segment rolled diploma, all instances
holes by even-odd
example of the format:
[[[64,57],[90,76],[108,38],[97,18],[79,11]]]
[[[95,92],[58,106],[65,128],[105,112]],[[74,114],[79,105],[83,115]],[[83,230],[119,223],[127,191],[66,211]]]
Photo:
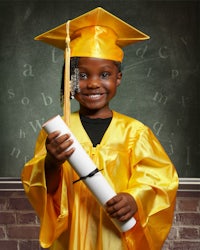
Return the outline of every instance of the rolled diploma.
[[[60,136],[64,134],[70,134],[73,141],[72,147],[76,149],[68,159],[69,162],[73,168],[77,173],[79,177],[86,176],[96,169],[96,166],[77,140],[72,133],[63,120],[59,114],[43,124],[43,128],[48,134],[56,131],[60,131]],[[98,172],[92,176],[82,180],[83,181],[96,198],[100,204],[104,207],[107,201],[114,197],[116,194],[102,174]],[[115,219],[111,219],[120,232],[125,232],[130,229],[134,226],[136,222],[134,218],[132,218],[125,222],[121,222]]]

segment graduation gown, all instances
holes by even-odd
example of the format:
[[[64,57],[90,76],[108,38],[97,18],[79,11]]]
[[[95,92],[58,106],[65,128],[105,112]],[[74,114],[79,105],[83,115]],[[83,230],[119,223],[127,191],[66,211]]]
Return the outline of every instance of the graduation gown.
[[[80,121],[78,112],[71,114],[70,123],[70,129],[99,169],[103,169],[101,172],[116,192],[126,192],[132,195],[136,201],[138,207],[138,211],[134,216],[137,222],[135,226],[127,232],[123,233],[119,232],[102,208],[82,181],[73,184],[73,181],[79,178],[75,172],[67,161],[61,166],[61,182],[55,194],[51,195],[47,193],[45,178],[44,163],[46,154],[45,141],[47,136],[45,132],[41,130],[36,144],[34,157],[23,168],[21,177],[25,191],[40,220],[40,245],[45,248],[50,247],[51,250],[130,250],[160,250],[169,232],[173,219],[173,215],[178,184],[178,178],[177,173],[172,163],[159,142],[150,129],[137,120],[113,111],[113,118],[100,143],[94,148]]]

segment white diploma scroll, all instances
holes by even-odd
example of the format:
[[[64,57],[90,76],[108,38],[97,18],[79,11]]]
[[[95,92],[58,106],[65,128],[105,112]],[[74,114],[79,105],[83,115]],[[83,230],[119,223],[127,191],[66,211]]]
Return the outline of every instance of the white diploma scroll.
[[[72,147],[76,149],[68,159],[69,162],[80,178],[90,175],[92,176],[86,178],[82,180],[93,194],[96,198],[99,203],[104,207],[107,201],[116,195],[115,191],[111,187],[103,175],[99,171],[95,172],[97,168],[93,161],[88,155],[74,136],[61,117],[58,115],[53,118],[49,120],[42,126],[47,133],[51,133],[55,131],[60,131],[60,136],[67,133],[70,134],[73,141]],[[120,232],[125,232],[130,229],[134,226],[136,222],[134,218],[132,218],[125,222],[120,222],[114,219],[111,219]],[[90,174],[94,172],[95,174]]]

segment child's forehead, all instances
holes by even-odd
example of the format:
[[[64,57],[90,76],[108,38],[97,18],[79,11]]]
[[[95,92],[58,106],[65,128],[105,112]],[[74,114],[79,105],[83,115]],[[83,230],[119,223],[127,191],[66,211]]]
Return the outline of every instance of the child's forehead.
[[[83,66],[89,64],[93,64],[101,66],[105,66],[106,68],[106,66],[111,67],[115,66],[116,62],[112,60],[98,58],[92,57],[80,57],[78,63],[79,68],[81,66]]]

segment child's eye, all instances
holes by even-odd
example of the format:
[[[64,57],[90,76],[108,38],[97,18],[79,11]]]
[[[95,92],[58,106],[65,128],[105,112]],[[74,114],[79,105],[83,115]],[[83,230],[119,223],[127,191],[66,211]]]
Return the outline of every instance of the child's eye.
[[[87,74],[85,73],[81,73],[80,71],[79,76],[80,81],[82,79],[87,79]]]
[[[108,72],[103,72],[101,75],[102,78],[108,78],[110,75],[110,73]]]

